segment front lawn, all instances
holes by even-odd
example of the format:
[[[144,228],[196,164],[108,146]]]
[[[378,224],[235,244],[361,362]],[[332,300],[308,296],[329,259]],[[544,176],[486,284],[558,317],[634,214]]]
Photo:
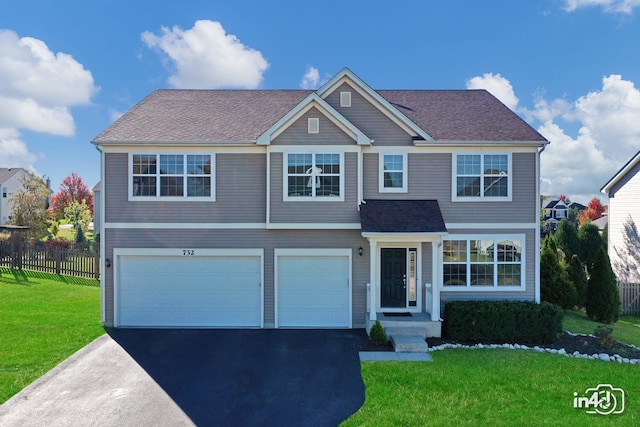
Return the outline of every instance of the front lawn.
[[[606,326],[612,328],[612,337],[621,342],[627,344],[631,344],[640,347],[640,316],[621,316],[619,321],[610,325],[604,325],[587,318],[586,313],[567,310],[563,318],[563,328],[574,333],[589,334],[594,334],[594,330],[599,326]]]
[[[16,271],[0,267],[0,403],[2,403],[85,345],[104,333],[99,317],[100,291],[98,281],[29,271]]]
[[[596,425],[635,426],[640,425],[640,366],[573,358],[527,350],[487,349],[459,349],[431,352],[433,362],[361,362],[362,374],[366,389],[366,401],[362,408],[345,422],[342,426],[460,426],[476,426],[480,425],[505,426],[553,425],[590,426]],[[573,409],[574,391],[583,397],[586,389],[608,383],[625,391],[625,412],[617,415],[587,414],[584,409]]]

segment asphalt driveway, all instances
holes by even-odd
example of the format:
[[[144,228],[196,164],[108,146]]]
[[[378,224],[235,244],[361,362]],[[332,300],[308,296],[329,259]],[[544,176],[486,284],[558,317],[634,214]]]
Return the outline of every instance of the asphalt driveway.
[[[124,426],[179,425],[218,426],[335,426],[357,411],[364,402],[365,393],[356,344],[366,336],[363,330],[169,330],[117,329],[99,338],[8,401],[0,407],[0,426],[21,426],[115,425]]]

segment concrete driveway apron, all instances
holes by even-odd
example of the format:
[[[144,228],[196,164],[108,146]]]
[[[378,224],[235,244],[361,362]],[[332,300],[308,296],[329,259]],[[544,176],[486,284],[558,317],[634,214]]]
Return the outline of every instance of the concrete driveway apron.
[[[198,425],[203,426],[335,426],[357,411],[364,402],[365,394],[356,344],[365,336],[363,330],[195,330],[120,329],[109,331],[9,400],[0,406],[0,425],[7,426],[160,426]]]

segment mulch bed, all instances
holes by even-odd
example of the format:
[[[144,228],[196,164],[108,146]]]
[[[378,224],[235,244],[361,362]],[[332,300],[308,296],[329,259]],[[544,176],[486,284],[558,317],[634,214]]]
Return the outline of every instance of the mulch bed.
[[[593,336],[579,335],[572,335],[567,333],[563,333],[551,344],[538,344],[540,348],[564,349],[569,355],[577,351],[581,354],[591,355],[604,353],[612,356],[616,354],[624,358],[635,359],[640,359],[640,349],[620,343],[616,343],[610,346],[606,346],[600,345],[599,339]],[[359,351],[394,351],[390,343],[382,347],[375,345],[370,339],[365,339],[356,344]],[[432,347],[447,343],[457,343],[445,338],[427,338],[426,340],[429,347]],[[472,345],[477,343],[459,343],[464,344]],[[528,347],[534,347],[536,344],[529,344]]]

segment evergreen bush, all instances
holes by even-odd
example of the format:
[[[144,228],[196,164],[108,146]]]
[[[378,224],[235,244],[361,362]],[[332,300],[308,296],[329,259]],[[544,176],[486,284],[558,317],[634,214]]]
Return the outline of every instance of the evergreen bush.
[[[567,270],[569,278],[574,285],[577,297],[576,304],[579,307],[585,307],[587,284],[588,279],[586,273],[583,263],[577,255],[573,255],[570,262]]]
[[[540,259],[540,268],[541,298],[543,300],[559,306],[564,309],[569,309],[573,308],[577,301],[577,293],[574,285],[569,278],[568,274],[560,263],[556,247],[552,239],[548,238],[545,240]]]
[[[619,318],[620,312],[620,299],[616,279],[611,267],[609,258],[602,247],[595,257],[591,274],[588,281],[587,288],[585,305],[587,316],[596,321],[607,324],[616,322]]]
[[[445,305],[443,329],[443,335],[453,340],[462,342],[505,343],[534,344],[545,344],[552,343],[562,331],[562,324],[563,312],[561,308],[553,304],[545,302],[539,304],[529,301],[482,301],[472,300],[450,302]]]
[[[378,346],[384,346],[388,343],[388,338],[379,320],[376,320],[375,324],[371,328],[369,335],[370,339]]]

